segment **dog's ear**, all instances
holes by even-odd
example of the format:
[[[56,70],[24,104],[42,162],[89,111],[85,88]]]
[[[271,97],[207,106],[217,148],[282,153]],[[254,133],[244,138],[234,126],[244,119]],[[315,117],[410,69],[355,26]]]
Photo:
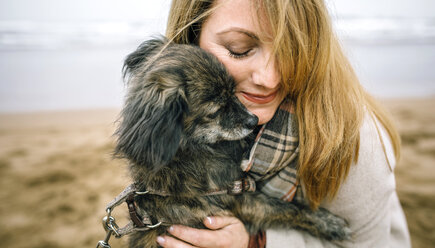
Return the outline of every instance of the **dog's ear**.
[[[166,43],[167,43],[167,39],[163,37],[159,37],[152,39],[148,40],[142,43],[135,51],[128,55],[124,62],[123,69],[123,73],[124,79],[130,74],[132,74],[145,63],[153,56],[157,54],[161,50],[162,50]]]
[[[160,73],[158,77],[146,77],[147,83],[132,83],[130,87],[124,108],[121,114],[121,121],[117,131],[118,139],[115,154],[125,157],[137,164],[142,166],[152,166],[152,170],[156,171],[167,164],[175,155],[179,147],[183,133],[183,116],[189,110],[182,85],[171,82],[171,78],[162,77]],[[166,79],[166,83],[161,81]]]

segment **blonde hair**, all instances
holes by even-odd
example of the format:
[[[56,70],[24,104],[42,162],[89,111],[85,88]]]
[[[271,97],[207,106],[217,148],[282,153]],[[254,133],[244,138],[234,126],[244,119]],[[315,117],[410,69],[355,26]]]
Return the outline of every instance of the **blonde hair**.
[[[330,18],[323,0],[257,0],[252,2],[256,8],[259,16],[260,12],[265,13],[270,23],[274,37],[273,46],[279,69],[283,79],[282,86],[294,103],[299,124],[300,151],[298,169],[298,175],[305,188],[306,196],[312,208],[317,208],[324,198],[332,199],[336,194],[341,184],[346,177],[353,162],[358,160],[359,141],[360,137],[359,130],[367,112],[379,120],[390,136],[397,160],[400,152],[400,138],[385,110],[362,88],[332,29]],[[168,38],[178,43],[197,43],[201,25],[207,17],[213,10],[213,1],[199,0],[173,0],[170,12],[166,34]]]

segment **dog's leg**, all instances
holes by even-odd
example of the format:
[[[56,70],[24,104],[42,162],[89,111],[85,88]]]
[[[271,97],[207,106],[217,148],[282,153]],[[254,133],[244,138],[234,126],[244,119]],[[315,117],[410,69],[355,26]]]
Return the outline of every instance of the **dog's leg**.
[[[249,195],[244,195],[240,206],[240,211],[235,212],[241,215],[240,217],[247,227],[248,231],[255,233],[261,228],[265,229],[272,228],[283,228],[288,229],[292,228],[304,230],[308,232],[314,236],[323,238],[327,240],[345,240],[350,238],[351,233],[347,225],[345,220],[333,214],[325,209],[319,209],[313,212],[308,206],[286,202],[273,198],[269,198],[261,194],[251,194]]]

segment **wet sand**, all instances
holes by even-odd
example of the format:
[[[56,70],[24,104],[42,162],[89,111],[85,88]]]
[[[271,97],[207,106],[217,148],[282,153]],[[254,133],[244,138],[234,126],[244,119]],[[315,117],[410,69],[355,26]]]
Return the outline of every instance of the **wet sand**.
[[[113,159],[111,155],[114,144],[113,132],[115,128],[118,110],[110,109],[17,114],[0,114],[0,243],[2,247],[16,248],[39,247],[95,247],[97,241],[104,238],[105,234],[100,221],[105,213],[105,205],[130,183],[125,168],[125,161]],[[408,220],[413,246],[417,248],[433,247],[435,243],[435,97],[423,99],[405,99],[383,100],[397,122],[403,144],[402,157],[396,168],[397,189]],[[120,225],[125,223],[126,207],[120,207],[114,211]],[[110,244],[114,247],[125,247],[125,239],[118,240],[112,237]]]

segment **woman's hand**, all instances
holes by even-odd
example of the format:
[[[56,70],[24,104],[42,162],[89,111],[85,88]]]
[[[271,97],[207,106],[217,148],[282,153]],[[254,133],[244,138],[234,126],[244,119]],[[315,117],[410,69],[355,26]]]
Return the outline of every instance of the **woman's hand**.
[[[168,230],[170,234],[175,237],[163,236],[157,238],[157,242],[163,247],[168,248],[174,247],[181,248],[202,247],[207,248],[219,248],[223,247],[246,248],[249,242],[249,235],[241,221],[234,217],[208,217],[204,220],[204,224],[208,229],[196,229],[184,226],[178,225],[171,226]]]

